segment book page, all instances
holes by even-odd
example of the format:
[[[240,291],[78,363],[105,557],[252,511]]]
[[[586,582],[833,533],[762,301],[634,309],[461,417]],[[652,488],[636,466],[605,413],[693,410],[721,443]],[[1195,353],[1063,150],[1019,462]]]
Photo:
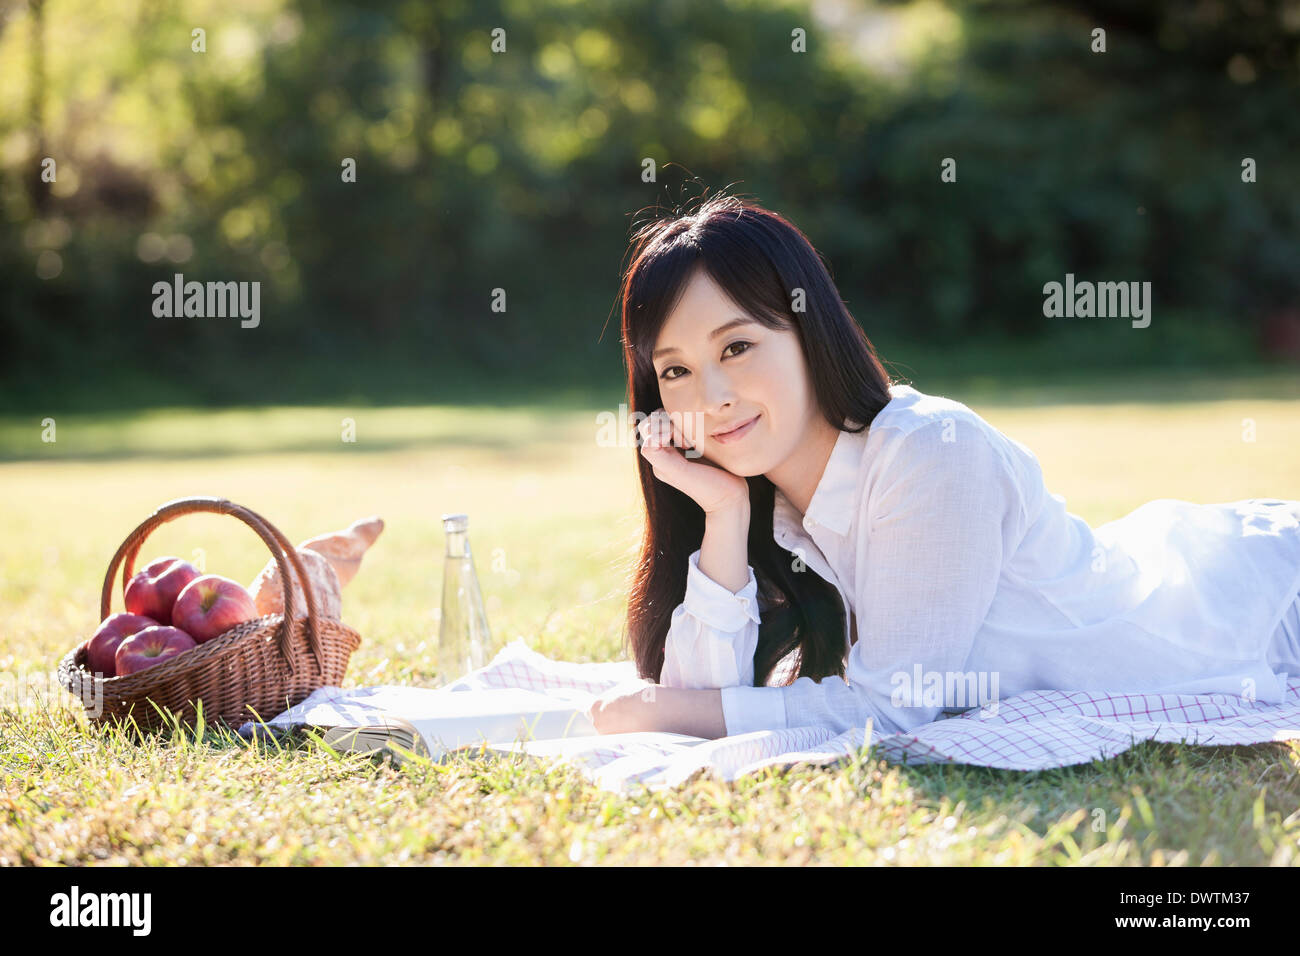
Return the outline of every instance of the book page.
[[[599,750],[607,750],[619,756],[648,752],[671,754],[708,742],[709,738],[698,737],[668,732],[645,731],[589,736],[577,736],[561,739],[542,739],[489,745],[488,749],[500,753],[525,753],[533,756],[566,758],[581,757]]]
[[[598,736],[596,729],[584,713],[595,695],[569,695],[569,699],[559,699],[534,691],[513,688],[509,689],[486,689],[430,695],[400,715],[424,740],[431,754],[437,756],[446,751],[483,742],[509,744],[521,739],[544,740]]]

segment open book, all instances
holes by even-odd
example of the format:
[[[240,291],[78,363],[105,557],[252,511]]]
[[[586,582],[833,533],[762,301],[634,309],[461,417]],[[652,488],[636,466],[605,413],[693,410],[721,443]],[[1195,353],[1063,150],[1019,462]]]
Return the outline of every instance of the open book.
[[[706,739],[668,733],[600,735],[584,713],[596,695],[558,689],[545,693],[517,688],[467,689],[383,687],[365,689],[366,697],[339,698],[308,709],[300,718],[302,725],[321,731],[322,741],[339,752],[389,753],[397,764],[405,759],[404,751],[436,760],[453,751],[480,748],[498,753],[526,753],[541,757],[568,758],[606,747],[634,748],[652,742],[659,746],[690,746]]]
[[[388,750],[390,741],[418,755],[436,759],[451,751],[488,744],[509,744],[517,741],[599,735],[585,713],[592,695],[553,696],[519,688],[448,690],[444,688],[392,688],[390,693],[373,695],[362,701],[334,701],[328,714],[310,713],[306,717],[307,724],[323,731],[322,740],[337,751],[368,752]]]

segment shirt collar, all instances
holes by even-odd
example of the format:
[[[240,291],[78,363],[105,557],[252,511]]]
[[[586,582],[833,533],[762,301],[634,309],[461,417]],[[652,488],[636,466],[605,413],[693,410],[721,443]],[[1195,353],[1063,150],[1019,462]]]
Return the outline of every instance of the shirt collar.
[[[859,432],[840,431],[803,519],[805,527],[822,526],[842,536],[847,533],[853,515],[864,446],[869,429],[863,428]],[[774,531],[799,533],[800,521],[797,510],[779,488],[775,490],[773,521]],[[845,423],[846,428],[857,428],[861,423],[848,419]]]

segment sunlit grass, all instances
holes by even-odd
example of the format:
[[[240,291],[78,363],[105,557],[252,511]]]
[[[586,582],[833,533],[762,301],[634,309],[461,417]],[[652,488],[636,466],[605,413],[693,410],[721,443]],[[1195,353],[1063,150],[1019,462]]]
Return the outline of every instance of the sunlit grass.
[[[58,688],[0,710],[0,863],[346,863],[350,862],[641,863],[1294,863],[1300,830],[1300,750],[1288,743],[1217,749],[1146,743],[1109,762],[1028,774],[969,767],[896,766],[870,755],[831,770],[767,771],[730,784],[702,775],[674,792],[617,797],[590,786],[574,769],[462,755],[444,766],[419,762],[400,768],[306,744],[284,749],[246,743],[210,728],[198,739],[181,732],[138,746],[117,733],[92,731]],[[442,683],[432,655],[440,594],[443,512],[465,511],[493,633],[500,643],[520,635],[547,656],[583,661],[619,657],[627,567],[641,534],[633,449],[596,445],[596,407],[541,411],[442,408],[160,411],[146,416],[59,418],[55,447],[42,447],[39,421],[0,419],[0,635],[0,668],[18,678],[43,676],[99,621],[98,594],[109,557],[129,531],[163,501],[189,495],[222,495],[265,514],[294,541],[379,513],[388,526],[344,595],[344,619],[363,634],[345,683]],[[1183,402],[1148,393],[1128,403],[1110,387],[1090,404],[1086,392],[939,392],[963,400],[1038,455],[1050,489],[1095,526],[1159,496],[1205,501],[1300,496],[1300,396],[1295,389],[1208,378],[1182,384]],[[203,548],[207,569],[248,582],[268,557],[256,536],[233,519],[201,514],[167,524],[146,543],[142,558]],[[355,418],[357,442],[341,441],[344,417]],[[1253,421],[1255,441],[1243,441],[1243,418]]]

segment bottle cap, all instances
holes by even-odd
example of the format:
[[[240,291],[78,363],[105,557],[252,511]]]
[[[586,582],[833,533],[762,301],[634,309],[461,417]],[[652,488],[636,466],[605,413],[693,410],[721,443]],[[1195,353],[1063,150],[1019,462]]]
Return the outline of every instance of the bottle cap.
[[[447,513],[442,515],[442,519],[444,526],[444,531],[447,533],[467,531],[468,519],[468,515],[464,513]]]

